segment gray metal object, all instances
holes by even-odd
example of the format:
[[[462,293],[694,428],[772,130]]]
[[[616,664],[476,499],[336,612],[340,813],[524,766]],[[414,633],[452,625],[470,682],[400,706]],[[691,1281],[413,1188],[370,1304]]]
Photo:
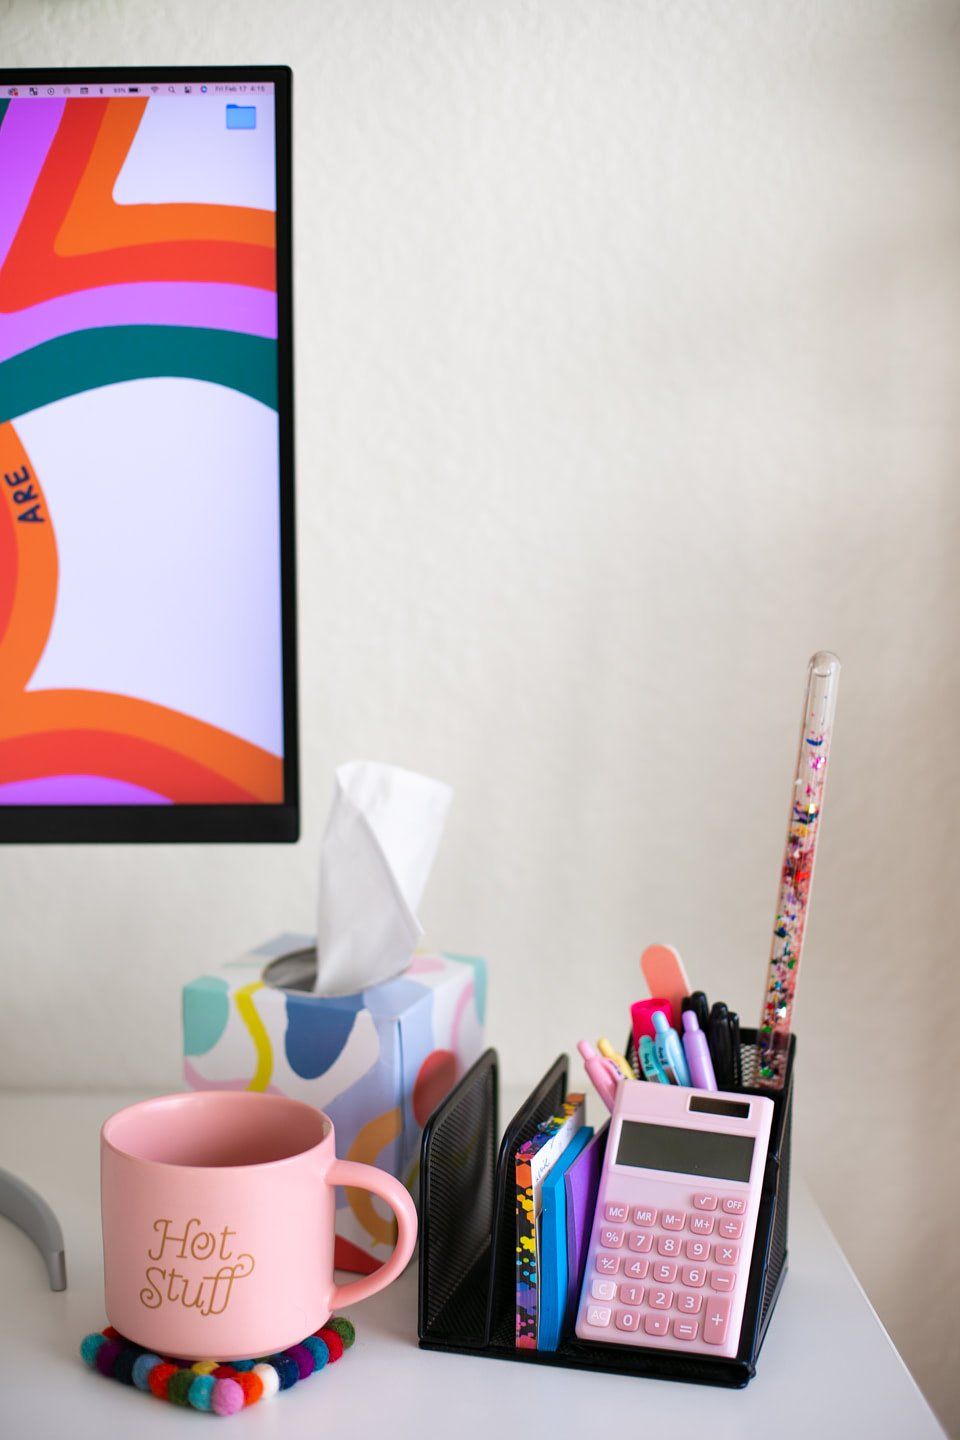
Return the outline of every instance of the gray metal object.
[[[10,1172],[0,1169],[0,1216],[4,1216],[24,1232],[39,1249],[46,1265],[51,1291],[64,1291],[67,1285],[63,1234],[56,1216],[49,1205],[38,1192]]]

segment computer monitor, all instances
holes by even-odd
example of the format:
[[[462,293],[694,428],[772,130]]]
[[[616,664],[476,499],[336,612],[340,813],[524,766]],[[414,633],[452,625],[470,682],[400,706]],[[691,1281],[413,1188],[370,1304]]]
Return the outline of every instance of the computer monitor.
[[[299,827],[296,703],[290,213],[290,72],[284,67],[0,70],[0,841],[295,841]]]

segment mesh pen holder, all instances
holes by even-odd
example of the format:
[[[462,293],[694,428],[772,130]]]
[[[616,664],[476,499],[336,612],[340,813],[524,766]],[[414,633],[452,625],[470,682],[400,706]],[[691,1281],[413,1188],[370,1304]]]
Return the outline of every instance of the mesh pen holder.
[[[498,1060],[496,1050],[488,1049],[429,1118],[422,1135],[420,1176],[419,1341],[421,1348],[469,1353],[506,1360],[741,1388],[750,1381],[786,1273],[788,1204],[795,1039],[791,1038],[783,1090],[770,1096],[775,1105],[738,1351],[735,1358],[675,1352],[639,1346],[580,1341],[568,1324],[555,1352],[515,1348],[516,1257],[514,1156],[518,1147],[558,1110],[567,1091],[568,1058],[559,1056],[510,1121],[498,1146]],[[743,1093],[769,1094],[755,1089],[756,1031],[742,1033]]]

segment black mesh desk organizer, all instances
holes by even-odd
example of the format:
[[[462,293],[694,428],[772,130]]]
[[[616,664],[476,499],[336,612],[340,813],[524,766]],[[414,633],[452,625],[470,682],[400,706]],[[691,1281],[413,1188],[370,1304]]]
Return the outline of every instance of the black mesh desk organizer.
[[[552,1365],[740,1388],[755,1375],[757,1358],[786,1273],[789,1175],[795,1039],[791,1039],[784,1089],[772,1097],[775,1107],[738,1354],[733,1358],[580,1341],[568,1327],[556,1352],[515,1349],[515,1151],[560,1105],[568,1089],[567,1056],[559,1056],[511,1120],[498,1147],[498,1062],[496,1050],[488,1049],[431,1116],[422,1135],[420,1188],[419,1341],[422,1348],[463,1352],[526,1363]],[[755,1031],[742,1032],[743,1092],[766,1093],[755,1090]]]

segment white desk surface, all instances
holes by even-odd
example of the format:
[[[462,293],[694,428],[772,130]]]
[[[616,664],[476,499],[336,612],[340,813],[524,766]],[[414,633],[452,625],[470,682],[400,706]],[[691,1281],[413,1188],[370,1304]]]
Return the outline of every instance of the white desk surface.
[[[393,1287],[355,1308],[358,1342],[336,1366],[226,1421],[173,1407],[87,1370],[78,1357],[81,1336],[103,1326],[97,1131],[107,1114],[140,1096],[32,1094],[0,1093],[0,1163],[36,1187],[56,1210],[65,1233],[68,1290],[51,1294],[42,1261],[28,1238],[0,1219],[0,1433],[4,1440],[121,1440],[183,1437],[195,1425],[242,1440],[245,1436],[351,1440],[386,1434],[394,1440],[456,1434],[458,1440],[486,1440],[521,1413],[531,1417],[529,1433],[571,1437],[588,1433],[706,1435],[712,1440],[767,1434],[780,1439],[867,1435],[873,1440],[923,1440],[944,1434],[887,1336],[805,1186],[795,1180],[791,1196],[789,1272],[760,1357],[757,1376],[743,1392],[420,1351],[416,1341],[416,1263]]]

